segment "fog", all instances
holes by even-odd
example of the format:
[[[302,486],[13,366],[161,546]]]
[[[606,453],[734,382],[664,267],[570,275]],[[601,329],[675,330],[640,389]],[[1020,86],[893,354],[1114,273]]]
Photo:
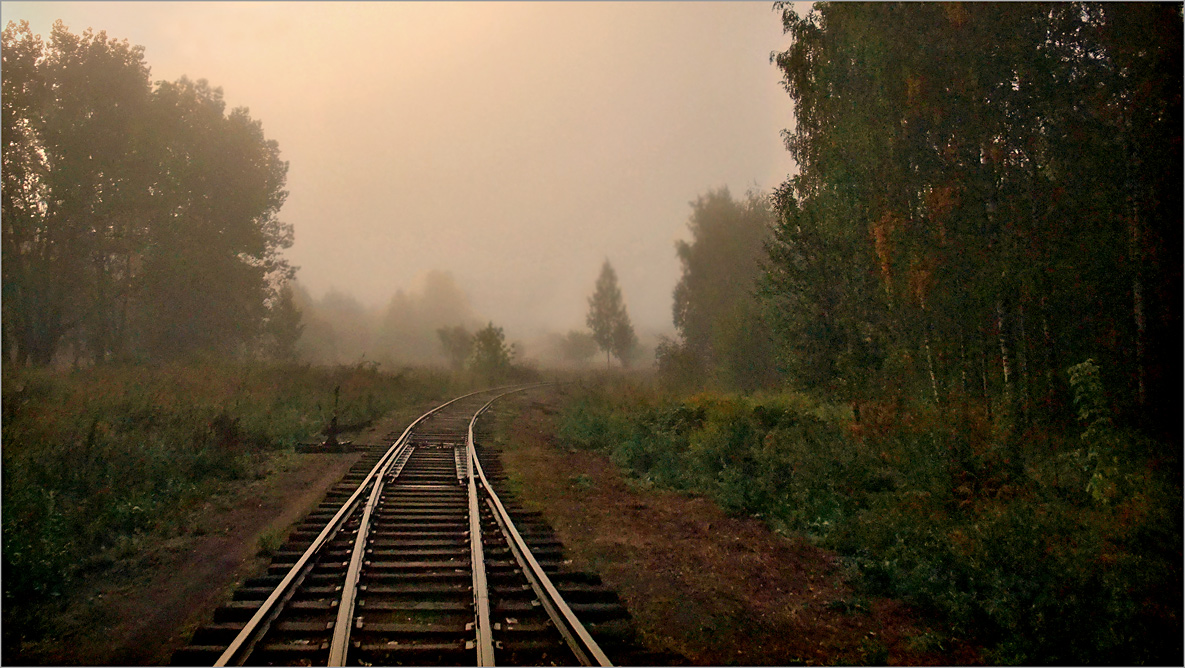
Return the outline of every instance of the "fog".
[[[726,186],[739,195],[752,188],[771,189],[795,169],[779,135],[792,125],[792,107],[768,55],[786,47],[779,16],[768,3],[314,3],[3,2],[3,21],[26,19],[44,37],[59,17],[76,34],[89,27],[142,46],[154,80],[203,79],[223,89],[229,107],[247,106],[290,164],[282,220],[295,226],[295,245],[285,254],[299,269],[297,279],[311,300],[350,298],[373,316],[387,310],[393,298],[419,294],[432,276],[447,274],[464,295],[464,322],[501,324],[510,340],[530,340],[583,327],[588,297],[605,258],[616,268],[630,317],[643,341],[671,330],[671,292],[680,274],[673,243],[687,236],[688,203],[711,188]]]

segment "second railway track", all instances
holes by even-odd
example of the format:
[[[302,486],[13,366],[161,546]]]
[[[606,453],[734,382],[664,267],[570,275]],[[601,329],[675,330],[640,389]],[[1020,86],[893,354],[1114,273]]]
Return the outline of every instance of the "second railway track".
[[[567,569],[560,543],[538,513],[524,512],[504,488],[497,453],[481,446],[484,436],[478,417],[495,399],[530,388],[485,392],[462,396],[423,415],[400,435],[388,435],[389,446],[371,449],[291,534],[264,574],[247,581],[234,594],[234,600],[216,609],[213,622],[198,628],[188,645],[174,654],[174,665],[590,665],[667,663],[669,658],[646,653],[636,645],[628,615],[614,593],[595,576]]]

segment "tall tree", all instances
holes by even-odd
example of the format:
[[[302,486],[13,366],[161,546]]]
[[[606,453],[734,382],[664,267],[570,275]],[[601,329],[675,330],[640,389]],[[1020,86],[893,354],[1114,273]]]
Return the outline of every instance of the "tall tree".
[[[727,387],[746,390],[774,384],[777,380],[773,357],[772,336],[755,298],[764,244],[769,234],[772,216],[767,198],[756,192],[750,193],[744,201],[734,201],[727,188],[712,191],[694,201],[688,226],[693,240],[676,242],[676,250],[682,265],[682,276],[674,291],[674,321],[687,352],[699,358],[699,363],[686,368],[703,368],[711,371],[717,382]],[[676,350],[668,346],[663,349],[669,354]]]
[[[226,115],[221,90],[184,78],[174,83],[161,83],[154,93],[155,128],[164,147],[154,188],[158,210],[149,233],[151,249],[145,254],[142,283],[147,347],[158,356],[174,356],[194,349],[233,354],[244,342],[254,339],[266,313],[265,305],[274,284],[291,279],[292,271],[278,253],[292,244],[292,228],[276,219],[288,193],[283,190],[288,164],[280,159],[278,145],[264,138],[261,126],[241,107]]]
[[[270,301],[293,272],[279,254],[291,244],[292,229],[278,220],[287,168],[274,141],[265,140],[261,126],[242,108],[225,115],[220,92],[201,81],[151,84],[142,49],[89,30],[74,36],[59,20],[45,45],[26,25],[8,24],[3,33],[4,80],[3,237],[5,352],[22,363],[45,364],[67,343],[78,357],[97,361],[128,354],[170,357],[198,350],[240,354],[255,349]]]
[[[8,24],[3,33],[4,125],[4,248],[5,320],[11,324],[9,345],[17,360],[46,364],[68,334],[76,346],[89,347],[96,357],[106,356],[117,337],[116,305],[129,288],[128,263],[143,246],[150,155],[143,125],[149,101],[150,85],[142,48],[89,31],[73,36],[59,20],[54,25],[47,45],[33,35],[27,23]]]
[[[1179,273],[1163,261],[1180,246],[1180,191],[1181,9],[1180,5],[819,3],[805,17],[781,4],[792,46],[775,57],[795,107],[796,129],[786,137],[801,174],[784,185],[766,293],[781,307],[783,341],[787,356],[800,356],[810,340],[828,366],[796,365],[807,376],[825,367],[839,390],[860,378],[906,386],[940,404],[957,393],[989,399],[1021,425],[1041,406],[1065,405],[1064,368],[1089,357],[1099,359],[1120,404],[1138,408],[1150,395],[1150,358],[1153,319],[1162,333],[1180,326]]]
[[[607,368],[610,364],[612,355],[617,357],[623,366],[628,364],[629,355],[638,343],[624,303],[615,272],[607,259],[596,282],[594,293],[589,297],[589,311],[586,318],[586,324],[590,329],[598,347],[606,353]]]

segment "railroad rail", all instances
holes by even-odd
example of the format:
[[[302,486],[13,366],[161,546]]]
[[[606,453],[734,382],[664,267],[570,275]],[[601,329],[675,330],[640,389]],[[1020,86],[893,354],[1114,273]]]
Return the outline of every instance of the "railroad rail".
[[[173,659],[174,665],[366,665],[389,664],[448,665],[611,665],[610,654],[627,663],[654,663],[656,658],[637,647],[628,615],[618,599],[596,576],[569,570],[559,542],[537,513],[523,511],[504,487],[496,448],[485,447],[482,416],[498,399],[540,387],[528,386],[476,392],[451,400],[422,415],[397,436],[388,434],[389,444],[369,451],[288,538],[264,575],[247,581]]]

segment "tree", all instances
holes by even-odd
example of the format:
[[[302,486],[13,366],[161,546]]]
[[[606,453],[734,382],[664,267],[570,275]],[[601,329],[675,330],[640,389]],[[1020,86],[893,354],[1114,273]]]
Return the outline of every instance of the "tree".
[[[302,322],[302,312],[296,305],[292,286],[286,283],[279,291],[277,296],[270,305],[268,318],[266,322],[265,329],[270,347],[270,356],[274,359],[286,362],[296,360],[296,343],[302,336],[305,326]]]
[[[596,282],[594,294],[589,298],[589,311],[586,318],[586,322],[598,347],[606,353],[607,367],[610,363],[610,355],[617,357],[624,367],[628,362],[628,355],[638,343],[628,316],[617,281],[617,275],[607,259]]]
[[[129,288],[128,259],[142,247],[149,179],[146,167],[151,154],[143,124],[149,101],[150,85],[142,48],[88,30],[80,36],[72,35],[59,20],[54,24],[48,45],[32,34],[27,23],[9,23],[3,32],[4,178],[4,317],[10,350],[20,362],[47,364],[67,335],[101,359],[110,351],[117,336],[117,306]]]
[[[585,364],[596,354],[598,347],[597,343],[593,335],[587,332],[575,330],[571,330],[559,339],[558,346],[562,358],[566,361],[581,365]]]
[[[767,198],[754,192],[743,202],[734,201],[726,187],[696,198],[688,226],[692,234],[692,242],[680,241],[675,246],[682,266],[682,276],[674,291],[674,321],[687,352],[700,360],[694,364],[680,363],[682,377],[692,368],[706,369],[722,386],[744,390],[773,385],[778,380],[774,363],[772,335],[755,298],[764,243],[768,237],[772,218]],[[664,355],[676,352],[671,343],[663,347]]]
[[[511,348],[505,344],[505,337],[502,327],[495,327],[491,321],[486,327],[478,331],[473,335],[472,344],[472,352],[469,359],[469,369],[479,378],[483,380],[489,385],[493,385],[505,376],[510,371],[513,352]]]
[[[273,286],[291,278],[293,271],[278,253],[292,244],[292,228],[275,217],[288,194],[283,190],[288,164],[280,159],[277,143],[264,138],[261,126],[241,107],[224,116],[221,90],[183,78],[174,83],[161,83],[153,95],[157,139],[163,144],[154,191],[158,216],[148,232],[150,243],[143,259],[143,322],[147,347],[157,357],[173,357],[195,349],[231,354],[258,335]]]
[[[267,305],[294,272],[278,254],[292,242],[292,228],[276,219],[285,198],[286,163],[279,159],[279,150],[243,108],[225,114],[220,92],[201,81],[151,84],[142,49],[89,30],[73,36],[59,20],[45,44],[25,25],[8,24],[3,33],[3,311],[5,352],[21,363],[46,364],[64,347],[93,362],[129,355],[174,357],[198,350],[238,354],[254,350],[268,314]]]
[[[467,360],[469,360],[474,348],[474,337],[464,326],[459,325],[451,327],[443,327],[436,330],[441,346],[449,360],[453,370],[459,370],[463,368]]]
[[[785,137],[801,173],[782,187],[766,292],[771,312],[778,314],[783,353],[799,381],[817,382],[850,397],[878,386],[903,388],[940,405],[956,397],[978,397],[1022,426],[1044,405],[1047,416],[1067,415],[1064,369],[1091,356],[1099,361],[1119,403],[1135,418],[1155,396],[1167,396],[1164,366],[1152,364],[1152,350],[1167,345],[1169,328],[1180,333],[1181,9],[1178,5],[1076,4],[881,4],[818,3],[805,17],[780,4],[792,46],[774,57],[795,105],[796,127]]]
[[[472,310],[468,297],[449,272],[432,270],[419,278],[414,289],[407,292],[400,290],[390,301],[380,322],[376,345],[379,353],[403,361],[433,362],[440,360],[441,344],[437,330],[457,325],[472,329],[480,326]],[[468,353],[461,357],[463,363]]]

